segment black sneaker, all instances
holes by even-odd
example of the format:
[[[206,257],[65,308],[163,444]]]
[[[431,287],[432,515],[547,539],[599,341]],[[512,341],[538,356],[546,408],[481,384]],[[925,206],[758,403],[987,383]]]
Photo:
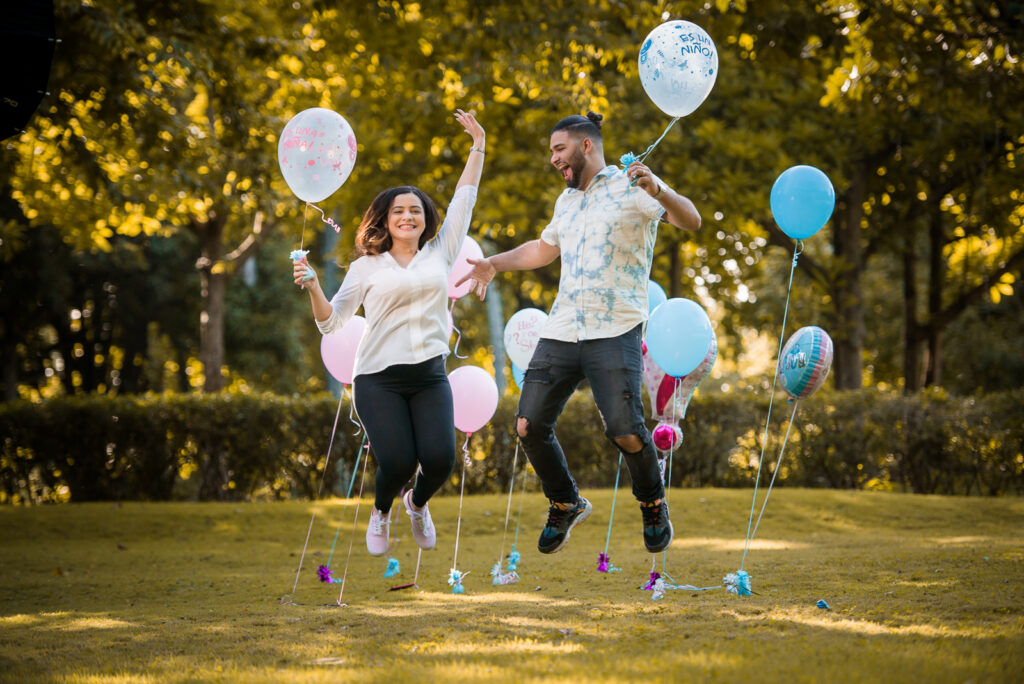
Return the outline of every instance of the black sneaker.
[[[542,553],[549,554],[554,553],[562,549],[568,541],[571,529],[585,521],[592,511],[592,506],[589,501],[580,496],[575,504],[552,503],[549,509],[548,521],[540,536],[538,543],[538,550]]]
[[[669,515],[667,502],[663,499],[650,503],[640,502],[643,521],[643,536],[646,549],[653,554],[664,550],[670,545],[673,539],[673,530]]]

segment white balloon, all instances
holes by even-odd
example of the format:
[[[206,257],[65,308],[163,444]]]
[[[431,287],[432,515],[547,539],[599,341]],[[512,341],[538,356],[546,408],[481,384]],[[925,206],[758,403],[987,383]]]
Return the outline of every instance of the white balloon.
[[[504,330],[504,343],[507,354],[513,363],[521,369],[527,369],[532,356],[540,338],[540,334],[547,319],[547,314],[535,308],[526,308],[515,313],[508,321]]]
[[[697,109],[711,91],[718,74],[718,56],[714,42],[702,28],[688,21],[677,20],[664,23],[654,29],[644,41],[639,56],[639,76],[644,89],[656,106],[670,116],[683,117]]]
[[[343,185],[353,170],[357,152],[356,138],[350,125],[340,114],[324,108],[310,108],[297,113],[287,124],[281,134],[278,146],[279,165],[286,182],[295,195],[304,201],[315,203],[327,198]]]

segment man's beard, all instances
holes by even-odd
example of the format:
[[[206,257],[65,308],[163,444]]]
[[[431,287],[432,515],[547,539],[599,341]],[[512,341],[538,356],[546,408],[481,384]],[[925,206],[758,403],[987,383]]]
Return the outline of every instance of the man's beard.
[[[568,188],[578,189],[580,186],[581,173],[586,163],[586,160],[581,150],[577,149],[567,163],[572,172],[570,178],[564,180]]]

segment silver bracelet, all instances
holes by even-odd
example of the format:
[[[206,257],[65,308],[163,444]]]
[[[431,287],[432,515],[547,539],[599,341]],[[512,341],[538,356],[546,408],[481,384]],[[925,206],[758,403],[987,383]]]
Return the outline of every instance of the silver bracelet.
[[[472,146],[470,149],[470,152],[478,152],[482,154],[485,154],[485,149],[481,147]]]

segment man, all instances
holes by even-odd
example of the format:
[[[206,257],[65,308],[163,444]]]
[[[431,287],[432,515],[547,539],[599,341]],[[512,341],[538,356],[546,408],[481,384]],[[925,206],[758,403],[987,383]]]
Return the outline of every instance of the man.
[[[696,231],[702,219],[691,201],[670,189],[643,164],[635,161],[625,171],[605,163],[601,130],[602,115],[589,112],[586,117],[574,115],[557,122],[550,136],[551,163],[562,175],[567,187],[556,201],[552,219],[539,239],[482,260],[468,259],[474,268],[459,283],[472,279],[481,299],[495,272],[536,269],[562,257],[559,291],[524,378],[517,414],[517,433],[551,503],[547,523],[537,544],[541,553],[554,553],[563,548],[573,527],[585,521],[593,508],[579,493],[553,429],[556,421],[581,379],[587,378],[602,417],[606,435],[623,454],[633,481],[633,493],[641,505],[644,544],[651,553],[663,550],[672,542],[673,532],[655,450],[645,423],[642,401],[642,329],[648,317],[647,290],[659,218],[685,230]]]

